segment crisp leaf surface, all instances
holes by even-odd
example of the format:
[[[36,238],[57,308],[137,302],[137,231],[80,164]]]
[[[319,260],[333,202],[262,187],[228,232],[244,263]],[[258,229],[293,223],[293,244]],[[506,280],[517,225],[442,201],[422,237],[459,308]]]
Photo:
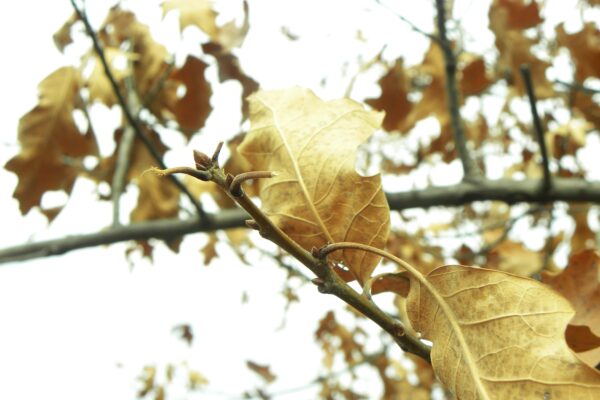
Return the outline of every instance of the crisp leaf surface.
[[[431,356],[433,368],[443,384],[461,399],[595,399],[600,398],[600,373],[580,361],[569,349],[564,338],[565,329],[574,312],[568,301],[546,286],[534,280],[491,270],[460,266],[445,266],[433,270],[422,281],[412,278],[407,308],[411,324],[425,338],[433,342]]]
[[[288,90],[259,92],[250,97],[250,113],[252,128],[239,149],[240,153],[247,158],[255,170],[268,170],[277,172],[278,176],[260,182],[260,195],[264,212],[287,234],[305,248],[319,247],[329,243],[345,241],[359,242],[382,248],[385,244],[389,231],[389,208],[381,186],[380,176],[362,177],[355,170],[356,149],[381,125],[382,114],[367,111],[359,104],[347,99],[325,102],[306,89],[294,88]],[[378,262],[378,257],[354,250],[344,251],[341,259],[361,282],[368,278]]]

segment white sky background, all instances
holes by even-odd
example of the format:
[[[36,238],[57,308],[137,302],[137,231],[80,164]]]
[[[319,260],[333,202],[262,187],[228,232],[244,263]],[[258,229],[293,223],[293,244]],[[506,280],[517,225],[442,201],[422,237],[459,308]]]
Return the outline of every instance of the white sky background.
[[[65,399],[134,398],[138,385],[135,380],[144,365],[187,362],[211,381],[208,392],[190,398],[216,399],[229,398],[262,383],[245,365],[246,360],[269,364],[279,379],[268,389],[273,392],[305,385],[318,374],[322,353],[314,344],[315,323],[330,309],[342,309],[342,303],[307,286],[299,291],[302,302],[291,307],[285,331],[278,331],[285,303],[280,293],[285,272],[264,260],[252,267],[242,265],[227,247],[219,247],[221,257],[205,268],[198,252],[204,241],[201,235],[189,235],[177,256],[158,244],[153,265],[135,256],[132,271],[124,257],[125,244],[75,251],[64,256],[0,265],[0,399],[60,398]],[[328,99],[342,96],[356,68],[357,53],[365,54],[364,61],[374,56],[386,42],[385,59],[392,60],[402,53],[408,65],[419,62],[429,43],[373,1],[310,1],[250,0],[251,29],[240,55],[243,68],[267,90],[302,84]],[[53,70],[72,61],[55,49],[51,36],[73,12],[68,0],[48,1],[13,1],[0,15],[0,43],[3,59],[0,69],[0,111],[0,163],[4,163],[17,152],[16,137],[18,118],[36,104],[36,85]],[[49,228],[44,217],[35,210],[21,218],[17,203],[11,196],[18,179],[2,169],[0,173],[0,248],[70,234],[97,231],[111,223],[110,203],[96,204],[94,184],[79,180],[69,205]],[[202,135],[195,138],[191,146],[210,153],[215,143],[238,132],[237,113],[240,88],[234,81],[213,87],[213,112]],[[494,38],[487,30],[487,1],[455,1],[464,26],[477,35],[471,45],[478,49],[492,47]],[[428,2],[405,1],[398,11],[425,31],[432,31],[433,15]],[[358,98],[378,96],[376,81],[382,69],[375,68],[357,81],[354,93]],[[171,333],[172,326],[189,322],[195,330],[195,343],[190,349]],[[155,37],[168,44],[179,40],[174,13]],[[140,18],[145,22],[159,22],[161,12],[154,2],[137,0],[132,5],[147,4]],[[166,155],[168,166],[191,164],[189,149],[179,149]],[[111,2],[88,0],[88,7],[97,27]],[[103,153],[112,151],[112,128],[95,127]],[[578,17],[576,7],[564,0],[549,16],[556,18]],[[316,398],[314,388],[279,397],[283,399]],[[124,198],[123,215],[127,215],[137,195],[132,189]],[[302,39],[291,43],[279,30],[285,25]],[[95,110],[96,114],[110,121],[118,118],[118,111]],[[360,44],[356,39],[357,24],[370,44]],[[247,305],[240,302],[243,290],[250,296]],[[170,385],[170,398],[182,398],[173,392],[178,384]],[[180,148],[184,141],[175,139],[168,144]],[[202,39],[202,33],[191,33],[191,40]],[[206,74],[213,79],[217,72],[211,67]],[[325,76],[328,84],[319,86]]]

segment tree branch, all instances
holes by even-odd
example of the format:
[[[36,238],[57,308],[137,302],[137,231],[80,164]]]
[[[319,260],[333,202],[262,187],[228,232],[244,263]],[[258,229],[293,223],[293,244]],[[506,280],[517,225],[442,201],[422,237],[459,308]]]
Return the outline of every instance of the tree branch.
[[[440,44],[440,38],[433,34],[426,32],[418,27],[411,21],[402,15],[393,10],[393,9],[379,0],[375,0],[379,5],[385,8],[397,17],[414,31],[422,35],[439,44]]]
[[[72,5],[79,18],[84,24],[87,34],[91,38],[94,49],[100,59],[106,75],[117,98],[126,119],[135,132],[136,136],[140,138],[151,155],[156,161],[162,169],[166,168],[161,155],[145,133],[138,120],[129,108],[116,80],[110,69],[102,46],[90,23],[85,14],[77,5],[75,0],[71,0]],[[170,176],[171,181],[177,186],[179,190],[189,198],[200,216],[204,216],[205,213],[200,203],[186,187],[174,176]],[[200,218],[199,223],[203,224],[204,218]]]
[[[575,90],[580,91],[586,94],[592,95],[600,93],[600,89],[591,88],[580,83],[574,82],[572,83],[564,81],[559,80],[555,80],[554,83],[559,84],[568,88],[572,90]]]
[[[539,192],[540,180],[511,181],[507,179],[494,181],[484,180],[477,182],[462,182],[456,185],[440,187],[430,187],[426,189],[386,194],[391,209],[399,211],[404,209],[455,206],[459,206],[477,201],[495,200],[511,204],[522,202],[542,204],[555,201],[600,203],[600,183],[568,178],[554,178],[552,188],[546,193]],[[97,233],[77,235],[7,248],[0,250],[0,263],[4,263],[62,254],[78,249],[130,240],[141,240],[153,238],[168,239],[195,232],[209,232],[218,230],[245,226],[245,220],[249,218],[247,213],[239,209],[225,209],[216,214],[206,214],[202,225],[197,217],[184,220],[174,219],[138,223],[116,228],[111,228]]]
[[[536,105],[536,98],[529,67],[525,65],[521,65],[520,71],[524,81],[528,97],[531,110],[535,134],[540,147],[540,150],[542,158],[543,178],[542,185],[542,191],[546,192],[550,190],[552,184],[550,171],[549,168],[549,160],[546,143],[544,137],[544,132]]]
[[[450,115],[451,124],[455,145],[464,170],[464,180],[473,181],[481,179],[481,172],[470,155],[467,146],[467,141],[459,108],[460,104],[456,76],[457,65],[456,58],[451,45],[448,39],[446,29],[446,9],[444,0],[436,0],[437,16],[437,23],[439,34],[439,44],[443,53],[446,73],[446,89],[448,108]]]

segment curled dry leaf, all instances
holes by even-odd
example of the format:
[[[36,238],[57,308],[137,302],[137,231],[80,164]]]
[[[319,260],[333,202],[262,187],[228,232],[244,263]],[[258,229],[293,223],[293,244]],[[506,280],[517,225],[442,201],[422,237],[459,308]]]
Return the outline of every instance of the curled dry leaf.
[[[382,189],[380,176],[362,177],[355,170],[356,149],[381,125],[382,114],[367,111],[359,104],[347,99],[325,102],[308,90],[299,88],[286,90],[257,93],[250,98],[250,105],[252,129],[239,147],[239,151],[250,163],[253,169],[273,171],[277,173],[276,177],[259,181],[260,194],[263,210],[283,231],[307,250],[331,243],[346,241],[364,243],[380,248],[384,247],[389,231],[389,207]],[[341,260],[361,283],[367,279],[379,261],[379,257],[356,250],[344,250]]]
[[[534,280],[491,270],[461,266],[443,266],[420,278],[411,277],[411,287],[408,299],[408,315],[414,328],[434,344],[431,353],[432,365],[441,382],[460,399],[600,399],[600,373],[579,360],[569,348],[564,338],[564,331],[574,312],[568,301],[546,286]]]
[[[19,181],[13,195],[19,202],[20,210],[24,215],[35,206],[39,206],[44,192],[52,190],[63,190],[69,195],[77,176],[81,171],[81,159],[87,155],[97,155],[96,138],[90,133],[84,135],[79,130],[73,118],[73,113],[79,101],[79,91],[82,83],[77,69],[70,67],[62,67],[45,78],[39,85],[39,100],[37,105],[20,119],[18,129],[18,139],[21,146],[21,152],[6,163],[5,168],[17,174]]]

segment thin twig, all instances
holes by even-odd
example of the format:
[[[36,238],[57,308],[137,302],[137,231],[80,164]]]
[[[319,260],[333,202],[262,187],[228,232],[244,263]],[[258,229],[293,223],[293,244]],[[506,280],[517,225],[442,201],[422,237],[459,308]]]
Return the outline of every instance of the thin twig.
[[[129,168],[131,156],[133,151],[133,147],[135,140],[135,131],[130,125],[125,128],[117,150],[117,159],[111,187],[112,187],[113,219],[113,226],[120,225],[120,199],[124,190],[127,172]],[[134,89],[133,75],[129,74],[124,80],[127,97],[127,104],[130,109],[138,109],[138,99]],[[131,60],[129,60],[129,65],[131,68]]]
[[[496,200],[511,204],[523,202],[542,204],[558,201],[565,202],[595,203],[600,205],[600,183],[570,178],[553,178],[553,190],[546,195],[539,191],[540,180],[529,179],[521,181],[513,181],[508,179],[494,180],[484,180],[480,182],[464,182],[454,185],[442,187],[431,187],[424,189],[385,194],[391,210],[397,211],[416,208],[425,209],[436,206],[441,207],[459,206],[478,201]],[[226,209],[214,214],[206,214],[205,224],[200,226],[197,218],[183,220],[177,219],[143,222],[90,234],[81,234],[0,249],[0,263],[4,263],[62,254],[79,249],[131,240],[174,237],[197,232],[208,232],[237,227],[244,227],[249,215],[241,209]],[[202,174],[198,178],[205,178]]]
[[[446,27],[446,12],[444,0],[436,0],[437,16],[437,23],[439,35],[439,42],[444,58],[446,77],[446,90],[447,100],[455,146],[462,164],[464,172],[463,180],[472,181],[480,180],[482,176],[481,172],[471,156],[467,147],[467,140],[459,108],[460,104],[456,75],[457,68],[456,57],[447,36]]]
[[[540,118],[537,110],[536,103],[537,102],[534,90],[529,67],[525,65],[521,65],[520,71],[525,84],[531,110],[535,134],[540,148],[542,159],[543,178],[542,185],[542,190],[545,194],[550,191],[552,186],[552,179],[549,168],[549,160],[547,148],[544,137],[544,132]]]
[[[381,0],[375,0],[379,5],[385,8],[407,25],[414,31],[422,35],[439,44],[440,44],[440,38],[433,34],[426,32],[418,27],[413,22],[409,20],[405,17],[398,13],[386,4],[381,2]]]
[[[600,89],[591,88],[580,83],[574,82],[571,83],[569,82],[559,80],[555,80],[554,83],[559,84],[568,88],[571,89],[583,92],[583,93],[591,95],[598,94],[600,93]]]
[[[159,152],[146,134],[138,121],[134,116],[120,90],[117,82],[109,67],[102,45],[99,40],[85,14],[77,5],[75,0],[71,0],[72,6],[85,27],[87,34],[91,39],[95,50],[103,66],[106,75],[116,96],[124,114],[128,122],[135,131],[136,136],[140,138],[151,155],[156,161],[161,169],[167,168]],[[174,176],[169,176],[171,180],[179,189],[183,193],[188,197],[201,217],[206,215],[200,203],[188,189]],[[203,223],[204,218],[200,218],[200,223]]]
[[[328,264],[326,260],[318,258],[312,253],[306,250],[293,240],[267,217],[262,211],[244,192],[231,194],[231,181],[223,169],[218,167],[218,154],[220,150],[221,143],[212,158],[212,163],[205,171],[197,171],[210,174],[210,180],[216,184],[224,191],[242,208],[247,212],[258,225],[260,235],[271,241],[302,263],[317,276],[319,292],[336,296],[363,314],[391,335],[403,350],[414,354],[430,362],[430,348],[418,339],[405,331],[401,322],[392,318],[373,303],[362,296],[347,284]],[[187,168],[178,168],[179,172],[188,173]]]
[[[143,100],[141,109],[146,108],[152,103],[158,94],[163,88],[175,65],[174,61],[171,61],[167,66],[163,72],[160,77],[152,86],[148,92]],[[137,114],[135,115],[139,114],[139,110]]]

